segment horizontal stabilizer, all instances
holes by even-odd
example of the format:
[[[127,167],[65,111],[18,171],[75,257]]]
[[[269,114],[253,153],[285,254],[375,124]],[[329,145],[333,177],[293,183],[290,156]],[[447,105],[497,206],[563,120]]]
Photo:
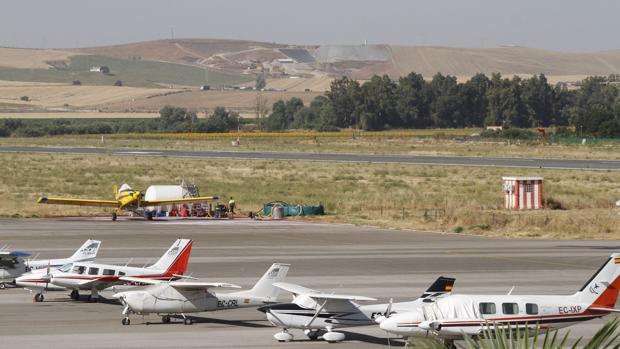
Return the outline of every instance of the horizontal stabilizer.
[[[293,294],[296,296],[302,294],[316,293],[320,293],[320,291],[315,290],[308,288],[295,284],[284,282],[275,282],[277,283],[273,283],[273,286]]]
[[[122,277],[118,280],[125,281],[135,283],[140,283],[144,284],[155,285],[163,283],[167,283],[172,287],[179,289],[190,290],[201,290],[207,288],[230,288],[239,289],[242,287],[240,286],[228,283],[215,283],[211,282],[189,281],[168,281],[162,280],[141,278],[135,277]]]
[[[614,313],[620,313],[620,309],[610,308],[604,307],[600,307],[590,306],[592,307],[588,307],[588,310],[599,312],[604,312],[609,313],[613,312]]]

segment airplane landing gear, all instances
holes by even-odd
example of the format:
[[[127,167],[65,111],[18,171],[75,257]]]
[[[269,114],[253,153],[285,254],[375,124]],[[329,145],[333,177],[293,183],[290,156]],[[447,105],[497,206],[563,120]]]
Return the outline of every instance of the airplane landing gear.
[[[130,321],[129,317],[124,317],[126,318],[123,318],[121,322],[123,326],[124,324],[125,326],[130,325]]]
[[[88,302],[90,302],[94,303],[98,302],[98,290],[93,288],[91,291],[91,293],[88,297]]]
[[[114,212],[112,214],[112,221],[116,221],[117,219],[117,214],[118,213]]]
[[[452,349],[456,349],[457,348],[454,342],[454,340],[444,340],[444,344],[446,348]]]
[[[79,293],[80,292],[76,290],[72,290],[70,294],[70,298],[74,300],[78,300],[80,296]]]
[[[163,323],[167,324],[171,322],[171,317],[169,315],[166,315],[162,316],[162,323]]]
[[[184,322],[183,320],[184,325],[191,325],[193,324],[193,320],[190,318],[184,318]]]
[[[43,302],[44,298],[44,295],[42,293],[39,293],[35,294],[35,295],[33,299],[34,302]]]
[[[307,337],[312,341],[314,341],[318,339],[320,330],[305,330],[304,332]]]
[[[4,282],[0,282],[0,289],[5,289],[6,288],[6,284]]]
[[[293,340],[294,339],[293,335],[289,333],[287,329],[283,329],[282,331],[275,334],[274,337],[278,342],[288,342]]]
[[[345,334],[340,332],[335,332],[327,330],[329,331],[323,335],[323,339],[327,342],[330,343],[334,343],[342,341],[345,339]]]

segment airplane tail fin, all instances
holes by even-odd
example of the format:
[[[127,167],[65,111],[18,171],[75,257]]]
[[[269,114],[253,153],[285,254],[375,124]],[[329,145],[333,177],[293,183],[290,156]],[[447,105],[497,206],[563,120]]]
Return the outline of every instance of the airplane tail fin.
[[[193,241],[189,239],[177,239],[156,263],[148,267],[150,269],[165,270],[165,276],[182,275],[186,272],[189,259],[191,252]]]
[[[290,264],[274,263],[257,282],[251,290],[247,291],[247,293],[255,297],[268,299],[269,300],[273,300],[277,299],[280,289],[272,285],[275,283],[284,281],[290,267]]]
[[[69,259],[73,262],[88,261],[94,261],[97,255],[99,247],[100,247],[102,241],[89,239],[79,248],[75,252]]]
[[[600,307],[613,308],[617,300],[620,289],[620,253],[613,253],[605,263],[584,285],[574,296],[580,301],[596,307]]]
[[[434,283],[418,298],[421,299],[433,299],[451,293],[454,284],[456,279],[454,278],[450,278],[441,276],[436,279]]]

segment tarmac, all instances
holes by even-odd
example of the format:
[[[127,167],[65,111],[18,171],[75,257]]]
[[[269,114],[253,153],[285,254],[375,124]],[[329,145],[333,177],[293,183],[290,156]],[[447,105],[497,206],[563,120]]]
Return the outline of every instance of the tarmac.
[[[507,293],[515,285],[514,294],[572,294],[583,285],[613,251],[620,251],[620,241],[518,240],[480,237],[448,233],[434,233],[291,221],[253,221],[245,219],[212,221],[198,220],[159,220],[148,222],[142,219],[123,219],[116,222],[101,218],[0,219],[0,246],[9,245],[11,249],[30,252],[41,258],[66,258],[88,238],[102,239],[98,262],[141,266],[155,261],[178,236],[195,239],[188,273],[207,281],[223,281],[250,287],[273,262],[292,263],[287,281],[326,291],[374,297],[385,303],[392,296],[396,302],[416,298],[440,275],[457,277],[454,293]],[[49,292],[44,303],[33,303],[31,294],[21,288],[0,289],[0,348],[324,348],[328,343],[308,341],[301,331],[293,331],[296,341],[278,344],[272,337],[279,330],[266,321],[260,312],[250,309],[194,314],[197,323],[189,326],[179,323],[161,324],[160,318],[153,315],[144,318],[134,315],[130,326],[121,325],[121,306],[104,293],[108,299],[98,303],[70,300],[67,292]],[[378,348],[403,345],[402,340],[393,338],[388,345],[387,335],[375,326],[343,329],[348,339],[332,346],[339,348]],[[590,336],[610,317],[571,327],[570,337]],[[282,294],[283,301],[290,300],[289,294]]]
[[[100,155],[154,157],[192,158],[201,159],[238,159],[261,160],[294,160],[317,161],[381,163],[392,163],[426,165],[493,167],[564,169],[597,170],[620,170],[620,160],[599,160],[593,159],[585,160],[563,159],[527,158],[452,156],[389,155],[352,154],[340,153],[305,153],[283,152],[235,151],[197,151],[126,148],[68,147],[7,146],[0,146],[0,153],[28,153]]]

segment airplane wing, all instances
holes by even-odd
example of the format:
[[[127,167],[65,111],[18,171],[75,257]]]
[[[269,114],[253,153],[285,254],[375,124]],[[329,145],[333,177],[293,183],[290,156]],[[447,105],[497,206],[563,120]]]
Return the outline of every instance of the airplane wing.
[[[164,283],[168,283],[172,287],[179,289],[188,290],[201,290],[207,288],[232,288],[239,289],[242,287],[240,286],[228,283],[214,283],[210,282],[190,281],[169,281],[153,279],[142,278],[134,277],[120,277],[119,280],[131,282],[138,283],[153,285]]]
[[[119,203],[114,200],[100,200],[82,199],[60,198],[55,198],[41,197],[37,200],[39,204],[49,204],[72,205],[85,206],[108,207],[118,207]]]
[[[376,299],[370,297],[349,295],[335,294],[331,294],[311,289],[298,285],[290,283],[282,282],[277,282],[272,285],[276,287],[288,292],[298,295],[302,294],[308,297],[312,298],[316,300],[330,300],[334,301],[338,300],[355,301],[376,301]]]
[[[148,201],[144,200],[140,201],[140,207],[156,206],[164,204],[185,203],[189,203],[209,201],[216,200],[220,198],[217,196],[209,196],[205,197],[201,197],[185,198],[180,199],[158,200],[154,200]]]
[[[285,282],[277,282],[272,285],[283,290],[291,293],[295,295],[304,294],[316,293],[320,293],[320,291],[318,291],[294,284]]]

